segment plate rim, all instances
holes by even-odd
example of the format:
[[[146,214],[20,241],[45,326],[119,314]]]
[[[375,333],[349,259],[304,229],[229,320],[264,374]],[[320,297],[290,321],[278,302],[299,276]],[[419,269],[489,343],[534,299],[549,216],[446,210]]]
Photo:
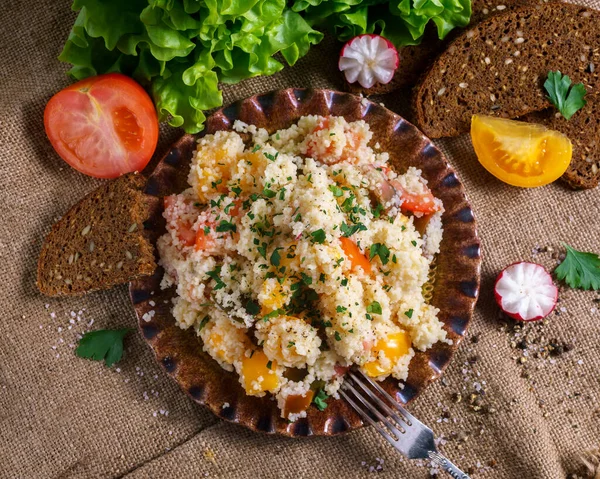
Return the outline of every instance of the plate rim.
[[[148,177],[145,193],[156,200],[152,206],[160,209],[157,193],[160,189],[152,183],[167,165],[176,165],[173,152],[182,151],[184,145],[195,145],[197,139],[218,130],[231,129],[239,114],[247,109],[268,104],[270,98],[274,105],[278,101],[288,101],[292,103],[294,98],[299,104],[316,98],[330,110],[336,101],[342,100],[355,107],[364,108],[361,118],[367,116],[371,110],[380,110],[406,133],[416,134],[422,145],[421,154],[426,148],[430,157],[439,157],[448,174],[444,178],[450,188],[458,188],[459,198],[467,206],[455,214],[466,217],[461,221],[469,225],[467,229],[471,236],[469,246],[472,250],[469,284],[459,285],[459,289],[464,288],[462,301],[467,307],[467,317],[462,319],[462,332],[456,336],[447,357],[419,387],[413,394],[397,388],[392,389],[398,399],[405,403],[409,402],[441,376],[464,338],[471,322],[478,297],[481,279],[481,242],[478,232],[476,219],[463,184],[441,150],[415,126],[394,112],[366,98],[330,89],[288,88],[254,95],[234,102],[215,111],[207,118],[205,130],[197,135],[184,134],[165,153]],[[209,408],[216,416],[255,431],[297,437],[320,435],[330,436],[347,432],[364,426],[363,421],[352,411],[354,417],[345,418],[341,416],[335,417],[334,421],[316,428],[307,420],[296,421],[299,427],[279,425],[286,420],[275,421],[276,425],[269,428],[259,427],[261,422],[249,422],[234,411],[229,411],[201,391],[196,394],[194,389],[183,385],[176,374],[177,366],[157,351],[155,339],[161,331],[153,330],[153,321],[146,322],[142,316],[148,311],[147,304],[150,298],[140,294],[139,284],[145,282],[145,277],[129,283],[129,295],[138,320],[138,329],[152,350],[155,357],[167,374],[172,377],[188,396],[197,403]],[[158,267],[153,276],[155,282],[162,273],[162,268]],[[145,225],[146,230],[152,230],[153,225]],[[222,128],[224,121],[228,122],[228,128]],[[293,118],[290,124],[296,122],[298,118]],[[344,400],[338,399],[332,402],[339,402]],[[326,409],[321,415],[327,415]],[[302,112],[300,117],[308,113]]]

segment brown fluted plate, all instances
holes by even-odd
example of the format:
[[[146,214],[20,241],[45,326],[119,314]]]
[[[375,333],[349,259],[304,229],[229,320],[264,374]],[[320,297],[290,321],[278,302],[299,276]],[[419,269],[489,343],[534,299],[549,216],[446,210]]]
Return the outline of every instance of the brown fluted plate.
[[[327,90],[289,89],[248,98],[216,111],[207,121],[205,134],[231,129],[236,119],[268,129],[270,133],[289,126],[305,115],[342,115],[349,121],[364,119],[370,126],[373,136],[372,144],[379,143],[382,151],[389,152],[391,165],[399,172],[403,172],[410,166],[420,167],[434,195],[442,200],[445,208],[443,217],[444,235],[438,257],[431,303],[440,309],[439,316],[453,344],[439,343],[424,353],[419,351],[410,363],[409,375],[403,389],[399,389],[397,380],[387,380],[383,384],[387,391],[403,403],[407,403],[423,391],[428,384],[440,376],[466,332],[478,294],[480,279],[480,246],[473,214],[462,185],[440,151],[414,126],[382,106],[350,94]],[[164,368],[193,400],[210,408],[217,416],[257,431],[294,436],[333,435],[361,427],[363,422],[343,399],[328,400],[328,407],[322,412],[311,406],[306,417],[293,423],[281,418],[275,402],[269,395],[262,398],[247,396],[240,385],[236,374],[224,370],[202,350],[202,345],[194,330],[183,330],[177,327],[171,312],[173,289],[161,290],[159,285],[164,271],[159,267],[155,275],[130,282],[130,296],[136,312],[141,332]],[[180,192],[187,187],[187,175],[197,136],[185,135],[172,147],[149,177],[145,192],[152,197],[152,216],[144,225],[153,242],[165,231],[165,222],[162,216],[162,196]],[[141,316],[153,309],[155,314],[148,323]]]

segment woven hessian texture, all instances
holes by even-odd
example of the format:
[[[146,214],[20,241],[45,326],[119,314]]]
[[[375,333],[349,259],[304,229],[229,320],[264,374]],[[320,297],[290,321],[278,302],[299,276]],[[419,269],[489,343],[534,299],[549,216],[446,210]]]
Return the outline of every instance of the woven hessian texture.
[[[404,461],[371,427],[336,438],[291,439],[258,435],[220,420],[187,398],[156,364],[151,351],[136,331],[127,336],[125,356],[117,369],[74,357],[73,348],[77,333],[93,328],[136,327],[126,287],[72,299],[43,298],[34,286],[36,263],[41,244],[53,221],[100,182],[70,169],[53,151],[43,132],[43,107],[52,94],[68,84],[65,66],[56,60],[75,16],[68,0],[3,2],[0,18],[0,261],[2,268],[2,307],[0,311],[0,478],[206,477],[265,478],[367,477],[381,465],[380,478],[423,478],[429,475],[428,464]],[[598,293],[562,290],[559,308],[547,324],[527,327],[528,341],[544,345],[554,338],[573,347],[557,356],[535,358],[531,347],[524,353],[520,332],[504,326],[491,295],[494,278],[503,267],[517,260],[533,260],[553,268],[557,261],[550,251],[536,254],[533,248],[550,246],[559,252],[563,241],[584,250],[599,251],[600,191],[572,192],[557,184],[529,191],[502,184],[479,167],[467,137],[438,142],[464,183],[478,220],[484,255],[481,295],[470,331],[443,377],[412,404],[410,409],[442,438],[442,449],[474,477],[547,479],[562,478],[578,469],[580,452],[600,446],[600,313],[596,311]],[[338,47],[333,41],[324,41],[296,66],[271,77],[255,79],[224,88],[225,103],[257,93],[292,86],[342,88],[341,79],[335,69]],[[409,91],[400,91],[382,98],[387,107],[400,112]],[[157,159],[182,132],[163,128]]]

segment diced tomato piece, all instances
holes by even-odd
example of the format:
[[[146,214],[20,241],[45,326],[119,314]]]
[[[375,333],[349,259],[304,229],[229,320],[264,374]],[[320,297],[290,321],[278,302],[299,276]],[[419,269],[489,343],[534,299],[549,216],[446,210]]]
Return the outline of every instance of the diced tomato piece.
[[[355,243],[350,239],[346,237],[340,238],[343,251],[350,261],[352,266],[350,267],[354,273],[358,267],[361,267],[369,276],[372,272],[370,263],[367,257],[363,254]]]
[[[195,236],[195,251],[204,250],[208,250],[214,246],[214,239],[201,228],[197,232]]]
[[[421,194],[413,194],[408,192],[396,181],[392,181],[391,183],[402,200],[401,210],[404,212],[431,214],[439,211],[439,207],[436,203],[433,195],[429,189],[424,185],[425,192]]]
[[[336,377],[339,377],[345,375],[349,368],[349,366],[342,366],[338,364],[337,363],[334,367]]]

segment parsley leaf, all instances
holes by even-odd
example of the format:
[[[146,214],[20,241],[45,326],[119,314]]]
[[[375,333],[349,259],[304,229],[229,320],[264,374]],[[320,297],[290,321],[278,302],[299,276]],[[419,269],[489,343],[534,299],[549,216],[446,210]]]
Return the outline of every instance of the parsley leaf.
[[[574,249],[564,243],[567,253],[565,259],[554,271],[559,280],[564,280],[571,288],[578,288],[586,290],[592,289],[596,290],[600,289],[600,259],[598,255],[590,252],[582,252]]]
[[[273,252],[270,257],[270,261],[272,265],[277,267],[280,265],[280,261],[281,257],[279,251],[280,249],[284,249],[282,248],[276,248]]]
[[[206,273],[207,276],[215,281],[216,283],[215,287],[212,289],[216,291],[225,287],[225,283],[220,279],[221,266],[218,266],[213,270]]]
[[[228,231],[236,232],[237,228],[235,224],[231,222],[225,220],[221,220],[219,225],[217,225],[215,229],[217,233],[218,232],[230,232]]]
[[[326,234],[322,228],[311,233],[310,235],[312,238],[314,243],[315,242],[321,244],[323,244],[326,238]]]
[[[323,389],[319,389],[319,390],[313,399],[313,404],[320,410],[318,411],[323,411],[327,408],[327,404],[326,401],[329,397],[325,392]]]
[[[78,357],[91,359],[98,361],[104,360],[106,366],[110,367],[115,363],[121,360],[123,351],[123,342],[124,336],[132,329],[128,328],[113,330],[98,330],[86,333],[82,337],[75,352]]]
[[[268,198],[272,198],[276,196],[276,192],[267,188],[264,188],[263,193],[264,196]]]
[[[352,226],[350,226],[344,222],[343,222],[340,227],[340,232],[341,230],[343,236],[345,237],[349,237],[359,231],[363,231],[367,230],[367,228],[364,224],[360,223],[358,223]]]
[[[379,256],[380,260],[383,265],[387,264],[389,260],[390,252],[386,245],[380,243],[376,243],[371,246],[370,251],[370,255],[369,260],[372,260],[375,256]]]
[[[249,299],[245,305],[245,309],[247,313],[253,316],[257,315],[260,311],[260,306],[257,301],[253,300],[254,299]]]
[[[414,311],[412,308],[410,309],[404,313],[408,318],[412,318]]]
[[[336,185],[331,185],[327,188],[333,193],[334,197],[339,197],[343,196],[343,190],[339,187]]]
[[[584,98],[587,92],[585,86],[581,83],[576,84],[571,86],[572,83],[570,77],[566,75],[563,76],[560,71],[549,71],[547,79],[544,84],[544,87],[548,93],[548,98],[551,102],[560,112],[567,121],[579,110],[587,104]]]
[[[380,303],[376,301],[373,301],[369,306],[368,304],[367,309],[366,309],[368,313],[378,314],[382,315],[382,309]]]

